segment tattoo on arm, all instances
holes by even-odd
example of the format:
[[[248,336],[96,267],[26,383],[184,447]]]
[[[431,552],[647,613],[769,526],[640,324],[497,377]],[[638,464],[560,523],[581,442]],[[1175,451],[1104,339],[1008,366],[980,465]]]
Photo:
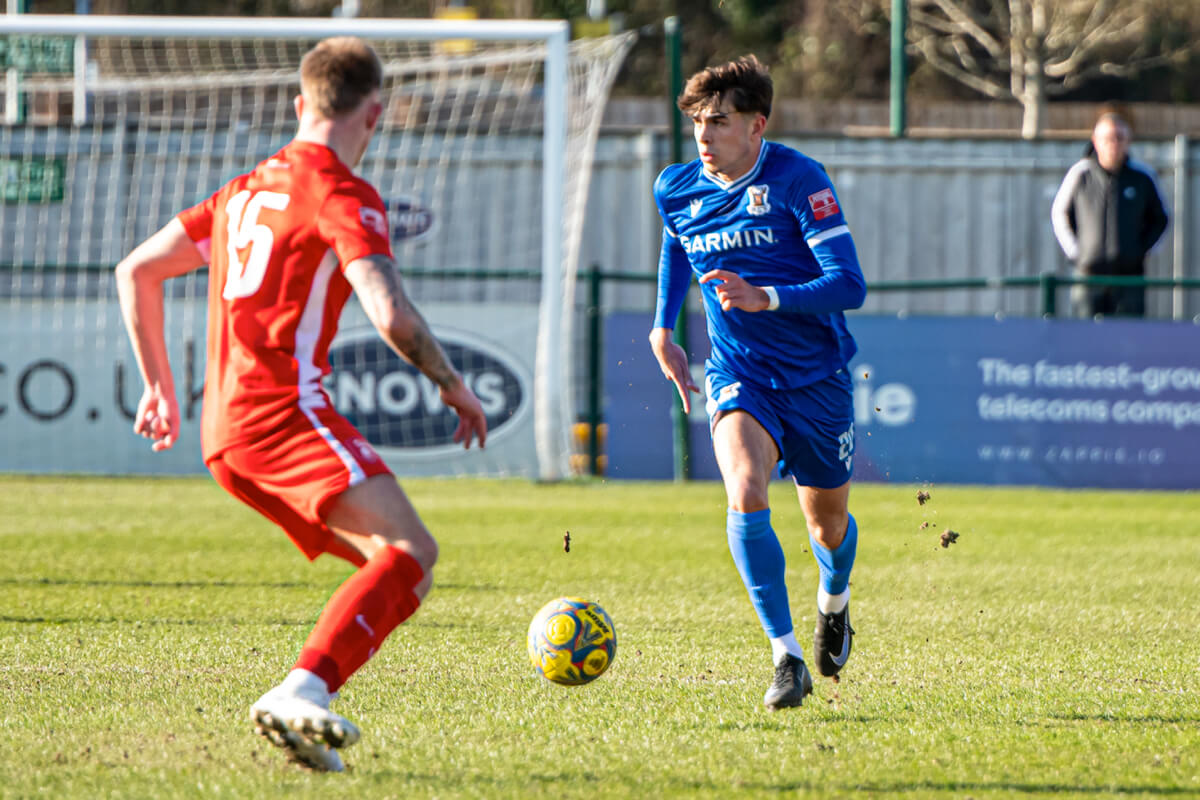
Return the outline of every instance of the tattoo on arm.
[[[367,315],[392,348],[441,388],[451,388],[460,378],[423,317],[409,299],[402,285],[399,273],[389,257],[374,255],[354,261],[347,270],[347,275]]]

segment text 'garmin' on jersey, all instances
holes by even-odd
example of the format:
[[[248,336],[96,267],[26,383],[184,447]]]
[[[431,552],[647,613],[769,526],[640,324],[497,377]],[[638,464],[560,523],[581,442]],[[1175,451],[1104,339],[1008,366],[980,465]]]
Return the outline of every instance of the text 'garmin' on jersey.
[[[704,233],[690,236],[681,234],[679,238],[686,253],[712,253],[744,248],[751,248],[774,245],[776,241],[773,230],[769,228],[745,228]]]

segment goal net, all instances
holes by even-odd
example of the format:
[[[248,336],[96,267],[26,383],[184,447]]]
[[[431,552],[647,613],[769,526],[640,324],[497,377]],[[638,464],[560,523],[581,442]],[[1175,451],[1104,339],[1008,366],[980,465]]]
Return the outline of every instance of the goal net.
[[[370,40],[384,63],[384,117],[357,172],[378,188],[388,208],[393,249],[410,294],[485,407],[491,431],[486,451],[464,451],[449,440],[457,422],[430,382],[387,349],[352,299],[344,314],[325,385],[339,411],[352,420],[400,475],[468,473],[557,479],[567,474],[576,401],[573,336],[579,245],[594,145],[606,96],[634,34],[570,41],[564,22],[0,16],[0,67],[4,73],[0,161],[0,472],[184,473],[201,471],[199,420],[205,357],[206,269],[167,284],[167,335],[183,420],[181,438],[173,450],[155,455],[129,430],[142,385],[121,322],[111,270],[125,254],[178,213],[277,151],[294,135],[299,60],[321,37],[352,34]]]

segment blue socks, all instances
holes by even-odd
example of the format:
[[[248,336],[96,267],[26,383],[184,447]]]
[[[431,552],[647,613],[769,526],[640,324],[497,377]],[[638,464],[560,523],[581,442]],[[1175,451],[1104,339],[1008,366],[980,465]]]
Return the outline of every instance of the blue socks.
[[[770,523],[770,508],[746,513],[731,510],[727,511],[727,540],[732,557],[746,587],[755,610],[768,637],[774,638],[790,633],[793,629],[785,582],[785,560],[783,550]],[[849,559],[853,562],[853,545]]]
[[[849,515],[847,529],[842,543],[835,550],[830,550],[819,543],[810,535],[811,548],[819,567],[821,588],[830,595],[840,595],[847,589],[850,575],[855,560],[858,531],[856,522],[853,515]]]
[[[785,557],[778,539],[770,523],[770,508],[747,513],[727,510],[727,536],[730,552],[764,630],[772,642],[791,633],[793,629],[785,581]],[[810,544],[819,568],[821,594],[838,596],[840,606],[844,607],[850,576],[856,557],[858,530],[854,516],[849,514],[847,529],[842,543],[834,550],[827,549],[810,536]]]

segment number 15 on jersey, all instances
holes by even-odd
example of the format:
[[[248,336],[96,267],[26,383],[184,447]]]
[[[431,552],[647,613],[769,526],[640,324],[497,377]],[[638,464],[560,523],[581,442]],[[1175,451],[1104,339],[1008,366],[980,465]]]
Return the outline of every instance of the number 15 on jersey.
[[[249,297],[257,291],[263,282],[274,242],[274,232],[266,225],[258,222],[259,213],[265,208],[276,211],[286,210],[290,200],[288,195],[276,192],[262,191],[255,193],[243,190],[234,195],[229,201],[225,209],[228,220],[228,272],[221,297],[227,300]],[[239,256],[239,251],[249,247],[249,254],[243,263]]]

